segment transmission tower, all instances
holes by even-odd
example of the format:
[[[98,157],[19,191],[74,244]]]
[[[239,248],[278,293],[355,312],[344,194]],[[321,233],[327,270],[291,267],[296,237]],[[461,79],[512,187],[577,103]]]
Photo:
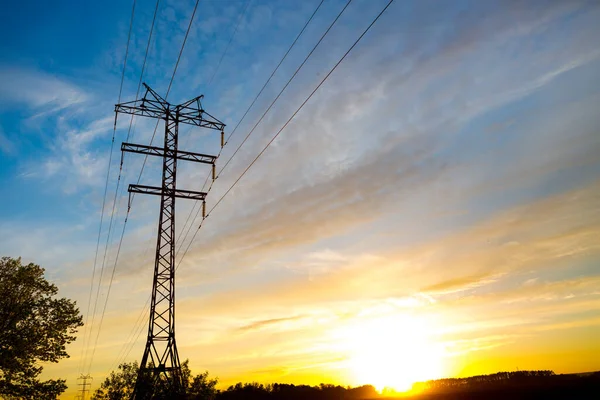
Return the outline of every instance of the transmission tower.
[[[89,374],[85,375],[81,374],[81,376],[76,380],[84,382],[82,383],[78,383],[78,386],[80,386],[79,393],[76,397],[79,400],[84,400],[86,399],[86,395],[89,391],[89,386],[91,386],[91,382],[92,378]]]
[[[213,180],[215,177],[215,156],[178,150],[178,132],[180,123],[221,131],[221,146],[224,145],[224,124],[206,112],[201,106],[202,95],[178,105],[172,105],[144,83],[146,91],[142,99],[118,104],[114,107],[116,114],[122,113],[165,120],[164,147],[158,147],[127,143],[122,144],[121,151],[163,157],[162,187],[133,184],[129,185],[128,192],[133,193],[153,194],[161,197],[155,262],[150,311],[148,334],[132,399],[153,399],[159,391],[166,390],[172,399],[184,396],[185,389],[182,381],[180,361],[175,340],[175,198],[184,198],[202,201],[204,215],[206,193],[176,188],[177,160],[184,160],[212,165]]]

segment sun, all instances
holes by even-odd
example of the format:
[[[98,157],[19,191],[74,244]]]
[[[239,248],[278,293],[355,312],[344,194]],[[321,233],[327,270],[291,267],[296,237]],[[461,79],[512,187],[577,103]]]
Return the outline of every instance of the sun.
[[[349,367],[353,376],[353,381],[360,385],[365,384],[371,384],[380,392],[385,388],[390,388],[402,393],[411,390],[413,383],[441,377],[443,352],[441,346],[429,339],[431,332],[431,327],[422,320],[417,317],[409,315],[394,315],[371,319],[343,328],[341,334],[342,345],[349,358]]]

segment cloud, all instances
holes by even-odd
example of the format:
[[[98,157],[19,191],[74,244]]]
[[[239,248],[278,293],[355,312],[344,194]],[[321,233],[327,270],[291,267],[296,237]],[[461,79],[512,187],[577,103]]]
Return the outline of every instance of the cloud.
[[[390,167],[412,169],[416,177],[423,173],[426,181],[433,172],[427,170],[438,168],[438,179],[449,176],[442,171],[453,167],[454,160],[440,160],[439,153],[455,137],[461,121],[483,113],[528,94],[549,82],[545,77],[549,73],[555,76],[567,70],[559,61],[556,70],[546,67],[547,72],[535,66],[540,61],[533,56],[529,62],[528,74],[511,82],[510,72],[496,77],[479,92],[475,92],[476,98],[465,109],[451,105],[465,87],[458,86],[448,93],[443,92],[416,114],[403,106],[419,97],[426,88],[439,80],[453,81],[452,75],[447,71],[441,75],[434,70],[440,65],[447,65],[449,55],[443,47],[431,60],[428,68],[411,68],[405,81],[398,82],[398,70],[412,54],[396,64],[388,63],[378,76],[376,82],[356,81],[349,72],[331,83],[335,89],[325,89],[314,106],[308,106],[299,122],[284,133],[220,207],[224,215],[235,215],[236,225],[256,227],[255,223],[245,222],[252,214],[255,222],[269,220],[270,238],[257,246],[281,245],[281,234],[274,231],[277,221],[289,222],[291,217],[297,221],[314,217],[314,222],[319,220],[318,214],[330,209],[331,199],[345,199],[335,205],[341,209],[354,210],[347,220],[347,226],[362,223],[369,218],[375,218],[381,204],[391,200],[387,193],[379,193],[385,188],[408,187],[406,183],[399,181]],[[270,120],[255,135],[254,140],[232,163],[226,176],[221,176],[215,185],[213,200],[217,199],[265,142],[278,125],[278,121]],[[372,124],[363,130],[361,125],[348,129],[356,119],[383,120],[390,116],[379,113],[369,118],[368,112],[382,102],[396,109],[407,109],[408,119],[417,118],[416,126],[402,124],[389,132]],[[459,47],[466,63],[474,51],[485,46],[487,37],[479,32],[467,36],[481,40]],[[523,24],[539,25],[538,17],[546,21],[562,14],[551,8],[540,17],[537,13],[525,13]],[[305,204],[283,216],[278,214],[276,209],[279,204],[287,206],[290,200],[293,206],[301,201]],[[496,59],[484,59],[473,66],[479,71],[493,64],[498,65]],[[375,199],[367,214],[368,205],[353,204],[352,195],[365,200]],[[516,42],[519,36],[511,31],[496,35],[506,42],[511,38]],[[333,215],[319,231],[324,232],[335,225],[335,215],[338,210],[332,210]],[[439,111],[461,115],[454,121],[445,119]],[[216,213],[209,218],[208,225],[217,217],[219,225],[226,221]],[[256,229],[251,233],[260,244],[260,230]],[[279,110],[284,114],[289,108],[286,100]],[[275,171],[264,169],[263,165],[278,165]],[[372,52],[381,51],[387,47],[380,45],[373,48]],[[259,210],[256,205],[266,201],[268,205]],[[246,207],[233,209],[234,204],[244,203]],[[209,239],[206,247],[215,248],[213,240]],[[370,143],[365,143],[365,132],[369,132]],[[533,89],[515,93],[528,85]],[[380,148],[371,148],[373,143],[382,143]],[[504,28],[509,31],[511,26],[506,20]],[[235,236],[229,247],[236,248]],[[397,97],[399,93],[412,93],[408,96]],[[322,194],[331,187],[331,195]],[[392,141],[387,150],[385,141]],[[412,159],[420,161],[411,166]],[[365,179],[358,178],[363,171]],[[403,144],[392,144],[403,140]],[[506,71],[514,71],[510,66]]]
[[[265,327],[272,327],[276,325],[280,325],[283,323],[291,321],[295,321],[299,319],[304,318],[303,316],[291,316],[293,317],[275,318],[269,319],[256,321],[238,328],[239,332],[245,332],[249,331],[258,330]]]
[[[577,297],[581,300],[583,298],[587,298],[583,301],[588,301],[587,297],[594,297],[594,287],[600,283],[600,277],[596,276],[586,276],[568,279],[568,278],[550,282],[531,283],[526,286],[512,288],[499,292],[495,292],[477,296],[467,299],[460,300],[466,302],[475,302],[481,300],[488,302],[495,301],[503,304],[532,303],[539,301],[560,301]]]
[[[471,339],[465,339],[449,340],[445,342],[446,356],[455,356],[473,352],[475,351],[488,350],[507,345],[522,339],[524,335],[518,334],[504,334],[502,335],[496,335],[482,336]]]
[[[499,276],[487,273],[483,274],[473,275],[465,277],[452,279],[422,288],[421,291],[430,295],[447,294],[459,291],[463,291],[483,286],[496,281]]]
[[[239,290],[217,293],[195,300],[205,312],[240,311],[273,307],[272,299],[277,298],[278,307],[289,307],[300,308],[327,302],[348,299],[373,299],[410,294],[429,289],[454,292],[493,283],[498,276],[516,271],[537,268],[541,265],[551,266],[561,260],[575,260],[588,258],[599,252],[597,206],[600,193],[599,182],[591,186],[515,208],[481,222],[472,228],[433,240],[416,247],[398,251],[390,249],[368,262],[362,260],[351,262],[312,281],[296,276]],[[510,239],[518,239],[522,244],[518,246],[503,246]],[[243,303],[231,301],[236,298],[245,298]]]
[[[418,2],[402,21],[406,5],[396,4],[384,24],[383,19],[205,222],[197,240],[178,271],[178,332],[185,354],[202,354],[212,372],[231,371],[230,376],[255,371],[260,377],[274,370],[286,375],[307,365],[339,361],[325,332],[341,323],[414,310],[443,321],[452,329],[438,334],[450,343],[462,335],[465,341],[454,344],[456,352],[494,349],[533,334],[532,325],[570,324],[566,316],[594,323],[592,319],[575,315],[580,310],[595,311],[599,304],[593,296],[594,279],[571,277],[598,254],[599,183],[595,181],[597,142],[594,95],[577,88],[597,60],[594,17],[599,11],[594,5],[582,13],[578,2],[512,3],[505,5],[475,2],[463,13],[446,4]],[[145,301],[151,279],[157,203],[140,197],[132,210],[132,229],[120,258],[111,304],[122,304],[118,313],[107,314],[102,363],[121,342],[137,313],[128,312]],[[231,122],[260,86],[266,63],[284,41],[264,50],[264,20],[281,20],[278,8],[253,9],[238,31],[239,51],[231,51],[215,82],[230,82],[229,87],[216,86],[213,93],[226,93],[222,102],[206,102],[210,112]],[[210,208],[278,129],[357,34],[350,23],[328,39],[328,48],[313,60],[217,181],[207,201]],[[94,113],[92,119],[59,125],[66,141],[57,141],[56,154],[45,163],[53,177],[101,188],[112,116]],[[196,24],[178,73],[185,90],[200,85],[213,70],[191,71],[204,59],[221,54],[211,34],[235,20],[239,7],[228,7],[223,15],[211,16],[206,25]],[[164,13],[150,66],[158,90],[165,87],[180,43],[191,8],[174,3]],[[282,83],[275,79],[218,162],[223,164]],[[205,176],[184,166],[178,178],[182,188],[199,189]],[[43,108],[78,101],[66,91],[59,98],[29,99],[27,105]],[[121,183],[136,179],[143,157],[130,157]],[[182,227],[191,205],[178,201],[178,227]],[[365,8],[349,8],[348,21],[358,17],[364,22]],[[144,172],[145,184],[158,177],[159,164]],[[146,144],[154,126],[150,123],[136,140]],[[295,65],[290,58],[278,78],[286,78]],[[301,57],[313,38],[308,34],[295,57]],[[172,98],[189,97],[175,86]],[[192,144],[204,147],[203,135]],[[168,30],[176,32],[164,42]]]
[[[57,77],[44,72],[7,66],[2,66],[0,69],[0,101],[7,107],[11,107],[8,103],[23,103],[36,113],[33,117],[57,112],[71,106],[84,102],[88,97],[83,91],[76,86]]]
[[[15,154],[14,153],[16,149],[16,146],[13,141],[10,140],[4,132],[1,126],[0,127],[0,151],[7,155]]]
[[[422,46],[416,46],[399,60],[377,63],[383,54],[397,46],[391,39],[398,37],[396,30],[384,30],[376,46],[363,47],[363,58],[351,60],[358,66],[338,76],[334,75],[312,105],[307,106],[300,123],[289,128],[207,221],[203,232],[212,231],[202,242],[202,251],[194,245],[183,265],[204,266],[202,275],[213,262],[226,263],[220,271],[229,271],[228,266],[257,266],[271,254],[296,246],[303,246],[345,233],[376,220],[390,211],[399,199],[454,178],[463,171],[455,160],[441,158],[440,154],[457,136],[461,122],[530,93],[513,91],[529,85],[536,90],[551,81],[542,77],[556,76],[569,70],[560,59],[548,59],[546,63],[539,63],[545,53],[518,60],[528,74],[513,79],[511,66],[492,75],[490,81],[474,94],[476,99],[464,108],[461,104],[465,87],[478,87],[461,77],[460,66],[492,42],[498,44],[519,43],[521,37],[553,30],[552,22],[574,10],[557,3],[551,3],[542,13],[527,7],[512,11],[519,19],[519,24],[504,14],[489,14],[486,23],[460,25],[456,34],[442,40],[441,47],[424,58],[419,52]],[[211,195],[214,202],[280,124],[277,118],[268,119],[230,166],[229,173],[219,178]],[[459,82],[456,86],[442,87],[431,101],[420,103],[421,94],[440,81]],[[489,65],[500,65],[497,59],[482,57],[471,65],[477,71],[489,69]],[[303,94],[299,93],[281,101],[279,112],[284,115]],[[409,124],[385,114],[391,108],[405,110]],[[361,81],[354,79],[357,71],[377,69],[377,74]],[[371,121],[394,120],[393,129],[382,129]],[[432,39],[421,32],[420,40],[426,43]],[[494,170],[481,168],[477,171],[484,175]],[[413,100],[424,107],[407,107]],[[369,115],[380,106],[384,105],[380,113]],[[460,115],[453,122],[446,114]],[[518,175],[524,169],[528,165],[519,165]],[[275,170],[261,165],[278,165]],[[298,223],[294,231],[286,227]],[[488,29],[490,23],[499,29]],[[375,60],[369,66],[365,60]]]
[[[82,220],[79,224],[65,223],[61,224],[56,223],[51,226],[42,226],[30,222],[14,225],[4,219],[0,225],[0,254],[13,257],[22,257],[27,262],[33,262],[47,269],[47,273],[52,280],[60,281],[62,286],[67,279],[63,273],[72,265],[81,265],[87,259],[92,248],[81,236],[85,224]]]
[[[114,115],[105,115],[82,123],[66,116],[58,116],[56,123],[56,139],[50,146],[50,151],[46,152],[46,157],[41,162],[37,159],[24,165],[22,177],[40,179],[45,182],[52,181],[57,182],[67,196],[80,191],[97,191],[101,193],[105,182],[111,147],[111,137],[115,120]],[[129,123],[129,118],[122,118],[117,121],[117,129],[110,168],[111,175],[109,180],[110,188],[113,189],[120,169],[121,154],[119,143],[120,138],[124,139]],[[136,158],[128,158],[122,172],[122,178],[124,182],[130,181],[137,178],[143,160],[143,156]],[[136,123],[138,130],[144,130],[143,134],[147,135],[150,124],[146,120]],[[152,171],[155,166],[150,158],[146,170]],[[122,182],[121,188],[128,186]],[[112,201],[112,195],[106,201]]]

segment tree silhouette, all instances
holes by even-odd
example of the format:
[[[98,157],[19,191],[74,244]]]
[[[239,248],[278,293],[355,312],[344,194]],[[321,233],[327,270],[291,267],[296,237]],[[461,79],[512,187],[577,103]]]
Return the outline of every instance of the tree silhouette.
[[[39,381],[38,377],[42,370],[39,362],[57,362],[61,359],[67,357],[66,345],[76,339],[75,335],[77,328],[83,325],[81,316],[75,302],[65,298],[55,298],[59,289],[44,278],[44,269],[33,263],[22,265],[20,259],[5,257],[0,259],[0,398],[39,399],[54,399],[67,388],[64,380]]]
[[[102,383],[99,389],[96,390],[91,399],[100,400],[114,400],[129,399],[129,398],[133,392],[139,368],[137,361],[130,363],[123,363],[118,366],[118,372],[112,371],[109,376]]]
[[[133,391],[138,376],[139,366],[137,362],[119,364],[118,371],[112,371],[108,377],[103,381],[99,389],[94,392],[91,400],[124,400],[129,399]],[[207,370],[203,373],[193,376],[189,367],[189,360],[186,360],[181,366],[183,381],[186,388],[185,400],[214,400],[218,392],[216,388],[218,381],[217,379],[209,378]],[[153,399],[172,399],[176,397],[173,394],[168,392],[168,385],[163,385],[158,387],[152,388],[153,395]]]
[[[600,373],[587,374],[583,377],[576,375],[556,375],[550,370],[532,371],[502,372],[486,375],[481,375],[465,378],[454,378],[434,380],[420,383],[414,386],[424,392],[411,397],[403,394],[395,399],[448,400],[491,400],[502,399],[521,400],[559,398],[591,398],[586,393],[597,393],[600,388]],[[222,391],[216,389],[217,380],[208,378],[208,371],[193,377],[186,361],[182,365],[182,371],[187,390],[186,399],[201,400],[367,400],[387,398],[380,395],[373,386],[345,387],[339,385],[323,384],[316,386],[273,383],[267,384],[253,382],[245,383],[239,382]],[[97,400],[128,400],[134,386],[138,367],[136,363],[121,364],[119,372],[113,372],[91,398]],[[153,399],[176,399],[167,393],[158,393]]]
[[[277,383],[269,385],[265,385],[258,383],[242,383],[240,382],[219,393],[216,400],[302,400],[306,399],[321,400],[362,399],[372,399],[380,396],[372,385],[368,385],[352,388],[329,384],[321,384],[317,386],[286,384],[281,384]]]

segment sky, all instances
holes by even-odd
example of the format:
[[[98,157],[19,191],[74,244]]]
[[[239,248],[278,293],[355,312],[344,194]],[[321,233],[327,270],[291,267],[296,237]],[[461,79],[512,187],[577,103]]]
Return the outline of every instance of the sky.
[[[238,381],[361,384],[407,389],[414,381],[522,369],[551,369],[558,373],[600,370],[600,113],[600,3],[593,1],[489,1],[395,1],[209,216],[182,257],[200,221],[192,200],[178,200],[177,340],[180,357],[196,372],[207,370],[225,387]],[[44,377],[68,379],[64,399],[74,397],[78,375],[90,372],[94,389],[120,362],[140,360],[145,342],[159,203],[155,196],[134,196],[117,260],[117,250],[127,210],[127,184],[137,182],[145,157],[126,153],[117,192],[121,144],[127,137],[130,118],[121,115],[113,131],[132,8],[131,1],[79,2],[34,2],[25,0],[4,5],[0,23],[0,254],[40,264],[63,295],[77,301],[87,323],[68,350],[72,357],[44,367]],[[221,169],[347,2],[325,0],[258,100],[234,132],[237,123],[321,1],[201,0],[168,97],[175,104],[204,93],[203,108],[226,124],[226,135],[233,133],[216,164]],[[214,183],[206,201],[210,210],[373,20],[388,1],[354,0]],[[179,53],[195,1],[160,0],[142,80],[164,97]],[[136,1],[121,101],[135,100],[156,1]],[[221,145],[218,132],[181,127],[180,148],[215,155]],[[200,191],[210,169],[200,164],[179,162],[178,188]],[[135,117],[129,142],[149,144],[156,122]],[[161,164],[149,158],[139,183],[158,186]],[[109,161],[110,165],[104,214],[102,208]]]

